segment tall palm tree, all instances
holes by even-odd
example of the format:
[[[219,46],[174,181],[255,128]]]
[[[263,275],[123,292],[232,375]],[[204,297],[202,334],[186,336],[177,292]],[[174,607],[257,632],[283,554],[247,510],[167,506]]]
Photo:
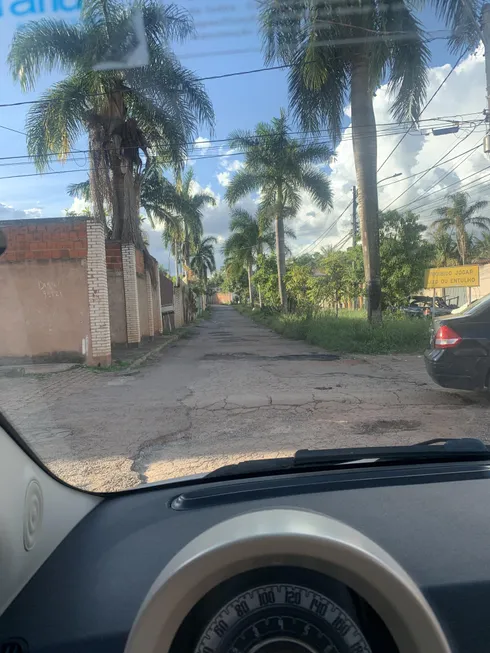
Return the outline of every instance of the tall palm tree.
[[[469,205],[469,195],[465,192],[458,192],[446,197],[452,204],[435,209],[434,214],[441,216],[433,224],[439,225],[446,230],[454,229],[456,237],[456,244],[461,264],[465,265],[468,255],[469,240],[468,227],[476,227],[484,231],[490,231],[490,218],[477,214],[488,205],[488,201],[481,200]]]
[[[266,246],[274,249],[274,232],[270,229],[265,227],[263,217],[261,220],[260,211],[254,216],[244,209],[238,208],[232,212],[229,228],[231,233],[224,245],[223,252],[228,262],[231,258],[240,267],[245,267],[248,276],[249,296],[250,304],[253,305],[252,271],[257,255],[261,254]]]
[[[308,192],[317,206],[323,211],[332,207],[332,193],[327,175],[319,169],[318,165],[326,165],[334,154],[325,143],[302,143],[292,137],[287,122],[285,112],[281,110],[280,118],[273,118],[272,123],[258,123],[254,132],[236,131],[230,135],[229,143],[231,148],[245,152],[245,165],[233,177],[227,189],[225,197],[231,205],[254,190],[260,191],[261,197],[259,206],[266,216],[274,216],[275,228],[279,294],[283,311],[287,311],[287,301],[285,283],[285,255],[284,218],[295,216],[301,205],[301,191]]]
[[[416,121],[426,94],[428,69],[430,53],[422,27],[413,8],[419,4],[409,0],[378,2],[370,0],[260,0],[260,17],[265,47],[266,65],[276,61],[290,65],[289,82],[290,103],[296,119],[304,129],[314,131],[327,126],[335,142],[341,138],[345,104],[351,103],[353,148],[357,182],[369,319],[381,319],[381,300],[378,217],[376,127],[373,106],[373,95],[382,82],[396,95],[391,109],[395,120]],[[438,13],[454,29],[450,44],[454,50],[464,47],[476,47],[480,38],[474,19],[480,4],[478,0],[430,0]]]
[[[182,231],[182,238],[180,242],[182,249],[183,263],[189,268],[191,251],[198,246],[203,233],[203,226],[202,222],[203,214],[203,210],[206,205],[215,206],[216,202],[215,197],[207,191],[195,192],[193,187],[195,183],[194,172],[192,168],[189,168],[182,179],[178,175],[177,186],[177,190],[183,202],[185,208],[181,211]]]
[[[207,282],[208,272],[213,272],[216,270],[216,266],[214,252],[214,245],[217,241],[216,237],[209,236],[202,239],[195,248],[190,261],[190,268],[205,285]]]
[[[110,0],[87,0],[83,5],[80,22],[74,26],[62,20],[44,19],[30,22],[16,30],[8,59],[14,78],[19,81],[23,90],[33,90],[41,73],[62,72],[67,76],[47,90],[30,110],[26,122],[28,151],[40,171],[45,170],[52,154],[65,161],[82,134],[87,133],[90,163],[90,184],[94,215],[103,222],[104,204],[109,203],[112,214],[112,238],[139,243],[140,233],[138,216],[142,175],[146,165],[156,154],[165,165],[181,166],[187,154],[187,143],[194,140],[199,123],[212,125],[214,118],[212,106],[202,84],[193,73],[183,67],[170,49],[170,41],[186,39],[194,33],[190,15],[174,5],[165,6],[155,0],[139,0],[131,4]],[[136,15],[143,21],[148,51],[148,64],[137,68],[99,69],[98,65],[109,55],[111,59],[124,58],[137,41]]]

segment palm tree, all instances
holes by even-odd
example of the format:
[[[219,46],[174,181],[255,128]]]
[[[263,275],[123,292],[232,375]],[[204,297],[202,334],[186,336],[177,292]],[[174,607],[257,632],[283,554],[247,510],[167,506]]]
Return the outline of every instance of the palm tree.
[[[194,251],[190,261],[190,269],[196,274],[200,281],[207,283],[208,272],[213,272],[216,270],[216,266],[214,252],[214,244],[216,244],[217,240],[214,236],[208,236],[201,240],[194,249]]]
[[[452,204],[435,209],[434,213],[441,217],[433,223],[439,225],[445,230],[454,229],[456,238],[457,249],[461,264],[465,265],[468,254],[469,238],[468,227],[476,227],[484,231],[490,231],[490,218],[479,215],[477,214],[488,205],[488,201],[481,200],[469,205],[469,194],[465,192],[458,192],[446,197]]]
[[[474,246],[475,254],[476,259],[490,259],[490,233],[484,233],[481,238],[477,240]]]
[[[272,123],[259,123],[253,133],[246,131],[235,131],[230,136],[229,143],[231,148],[245,152],[245,166],[234,175],[227,189],[225,197],[231,206],[252,191],[259,190],[261,195],[259,206],[264,215],[273,217],[275,223],[276,251],[280,300],[283,311],[287,311],[287,301],[285,285],[285,257],[284,218],[295,216],[301,205],[301,191],[307,191],[322,211],[332,207],[332,196],[329,179],[325,173],[318,169],[317,165],[326,165],[334,154],[325,143],[311,143],[303,144],[291,136],[285,113],[281,110],[280,118],[273,118]]]
[[[155,164],[147,166],[142,176],[141,189],[141,206],[144,210],[152,228],[158,223],[163,224],[168,233],[181,228],[179,215],[191,213],[193,209],[192,205],[177,190],[174,184],[166,178],[161,167]],[[93,207],[91,200],[90,180],[82,182],[71,184],[67,187],[67,191],[70,196],[79,198],[90,204],[88,211],[92,215]],[[112,225],[109,221],[107,225],[109,238],[112,236]],[[104,201],[102,208],[106,214],[109,208]]]
[[[229,226],[231,234],[228,238],[223,248],[223,252],[228,262],[233,259],[235,264],[240,267],[245,267],[248,276],[249,296],[250,304],[253,305],[252,275],[252,270],[257,256],[263,252],[265,245],[273,249],[274,245],[274,232],[270,229],[265,228],[264,221],[260,216],[260,210],[253,217],[248,211],[238,208],[232,212]],[[259,290],[259,301],[261,304],[260,295]]]
[[[139,243],[140,233],[138,216],[143,171],[156,155],[164,165],[182,166],[187,153],[187,143],[194,140],[199,123],[212,125],[214,118],[212,106],[201,82],[179,63],[169,46],[171,39],[182,40],[193,34],[193,25],[189,14],[174,5],[164,6],[155,0],[139,0],[132,5],[110,0],[87,0],[83,5],[79,24],[72,25],[62,20],[44,19],[27,23],[15,32],[8,59],[14,78],[19,81],[23,90],[33,90],[40,74],[59,71],[67,74],[66,78],[52,86],[30,110],[27,117],[27,147],[39,170],[45,170],[53,153],[64,162],[81,135],[87,132],[90,163],[90,187],[94,214],[97,219],[104,221],[104,205],[109,203],[112,216],[112,238]],[[148,64],[137,68],[100,69],[99,64],[108,58],[122,60],[138,40],[136,22],[137,17],[143,22],[148,52]]]
[[[431,238],[434,250],[434,254],[433,263],[435,267],[446,267],[450,265],[454,265],[458,263],[458,256],[457,247],[452,232],[447,230],[441,225],[436,225],[432,231]]]
[[[202,237],[203,231],[202,216],[203,218],[203,208],[207,205],[215,206],[216,202],[215,197],[208,192],[194,192],[193,186],[195,182],[193,169],[189,168],[181,181],[179,174],[177,184],[178,192],[186,208],[181,211],[182,231],[182,238],[180,242],[182,249],[183,262],[186,267],[189,267],[191,253],[193,248],[197,247]]]
[[[369,319],[381,319],[381,299],[378,216],[376,127],[373,106],[374,93],[381,83],[386,83],[396,95],[391,110],[396,121],[416,121],[426,94],[428,69],[430,53],[422,27],[414,12],[415,3],[410,0],[379,2],[360,0],[261,0],[260,18],[265,46],[266,65],[276,61],[291,66],[289,76],[289,97],[294,116],[303,129],[316,131],[326,125],[336,143],[341,137],[345,104],[351,103],[353,147],[357,182]],[[450,44],[454,50],[464,47],[475,47],[481,39],[473,21],[479,6],[479,0],[431,0],[440,16],[454,28]]]

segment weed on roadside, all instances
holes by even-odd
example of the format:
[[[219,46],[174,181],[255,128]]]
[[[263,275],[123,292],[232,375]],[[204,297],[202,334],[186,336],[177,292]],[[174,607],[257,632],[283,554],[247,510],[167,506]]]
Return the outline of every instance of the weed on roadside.
[[[249,307],[237,306],[239,312],[289,338],[301,340],[328,350],[343,353],[376,354],[405,353],[421,353],[428,344],[430,320],[385,316],[381,325],[372,325],[367,321],[365,311],[341,311],[338,317],[329,312],[319,313],[312,316],[296,314],[265,313],[258,309],[254,310]]]

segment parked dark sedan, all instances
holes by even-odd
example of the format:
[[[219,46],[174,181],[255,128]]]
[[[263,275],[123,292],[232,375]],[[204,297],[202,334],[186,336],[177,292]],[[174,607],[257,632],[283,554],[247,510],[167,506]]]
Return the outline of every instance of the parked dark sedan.
[[[470,304],[463,312],[457,314],[435,318],[431,327],[430,347],[425,353],[425,362],[427,371],[434,381],[444,387],[471,390],[482,389],[489,386],[490,376],[490,295],[486,295]]]

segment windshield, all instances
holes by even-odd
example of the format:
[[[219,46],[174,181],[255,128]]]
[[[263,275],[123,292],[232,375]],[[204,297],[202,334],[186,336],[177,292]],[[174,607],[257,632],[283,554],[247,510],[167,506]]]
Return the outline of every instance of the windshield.
[[[203,474],[237,462],[289,456],[298,450],[406,445],[437,437],[488,437],[485,411],[490,357],[489,334],[465,332],[431,338],[432,295],[438,318],[478,297],[460,317],[482,308],[483,323],[490,294],[490,209],[487,192],[485,57],[481,37],[481,3],[465,0],[383,3],[354,0],[258,0],[220,3],[185,0],[5,0],[0,5],[0,133],[0,411],[50,469],[68,483],[88,490],[117,491],[147,483]],[[453,348],[481,353],[471,360],[454,354]],[[463,342],[477,337],[479,349]]]

